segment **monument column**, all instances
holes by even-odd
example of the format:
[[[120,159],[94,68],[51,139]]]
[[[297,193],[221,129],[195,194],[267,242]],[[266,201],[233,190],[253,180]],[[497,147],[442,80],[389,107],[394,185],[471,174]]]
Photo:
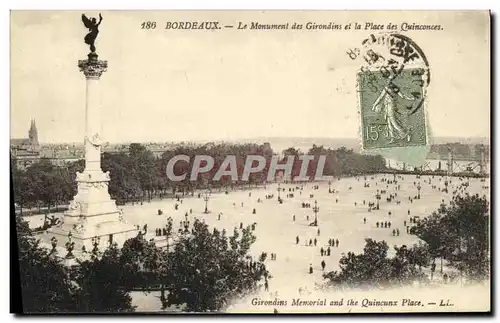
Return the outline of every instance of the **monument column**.
[[[85,43],[89,44],[91,50],[87,60],[79,60],[77,65],[86,78],[85,121],[85,135],[84,139],[85,151],[85,168],[83,172],[76,174],[77,192],[59,225],[48,230],[48,238],[56,237],[58,241],[63,242],[65,237],[72,236],[76,249],[85,246],[86,250],[92,250],[92,239],[97,240],[104,246],[114,243],[121,245],[125,240],[136,236],[138,232],[136,227],[124,221],[121,213],[116,206],[115,201],[111,199],[108,190],[110,178],[109,172],[104,173],[101,168],[101,108],[99,82],[101,76],[107,69],[107,61],[99,60],[94,45],[101,19],[98,24],[95,18],[89,19],[82,15],[82,19],[85,25],[91,31],[85,38]]]

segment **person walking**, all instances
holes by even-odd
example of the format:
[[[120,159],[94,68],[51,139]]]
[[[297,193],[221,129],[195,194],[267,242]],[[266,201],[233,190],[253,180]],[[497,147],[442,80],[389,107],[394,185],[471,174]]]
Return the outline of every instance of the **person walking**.
[[[326,266],[326,264],[324,260],[322,260],[321,265],[323,272]]]

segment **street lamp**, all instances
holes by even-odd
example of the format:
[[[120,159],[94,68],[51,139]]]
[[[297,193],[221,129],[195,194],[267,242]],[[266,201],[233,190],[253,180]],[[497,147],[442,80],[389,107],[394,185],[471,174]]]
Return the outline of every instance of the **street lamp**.
[[[376,209],[379,210],[379,202],[381,198],[381,196],[379,192],[379,190],[377,190],[377,192],[376,196],[377,202]]]
[[[417,186],[418,194],[417,199],[420,199],[420,192],[421,188],[420,181]]]
[[[315,206],[313,207],[313,211],[315,215],[314,226],[318,226],[317,214],[319,211],[319,207],[317,206],[317,202],[315,199]]]
[[[205,208],[204,213],[207,214],[209,213],[208,208],[208,202],[210,198],[210,194],[208,190],[205,193],[203,198],[205,202]]]
[[[281,191],[280,187],[280,183],[278,183],[278,200],[280,200],[280,191]]]
[[[331,181],[328,182],[329,188],[329,193],[331,193]]]

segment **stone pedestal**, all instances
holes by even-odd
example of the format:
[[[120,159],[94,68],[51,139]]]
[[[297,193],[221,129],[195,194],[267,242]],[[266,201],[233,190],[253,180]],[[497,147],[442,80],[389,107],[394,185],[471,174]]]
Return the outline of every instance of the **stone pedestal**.
[[[138,231],[136,227],[125,222],[108,192],[108,186],[110,179],[109,172],[104,173],[101,169],[101,119],[100,115],[101,107],[99,89],[99,78],[107,68],[107,61],[98,60],[98,54],[92,53],[88,55],[88,60],[80,60],[77,65],[86,77],[86,107],[85,120],[86,124],[85,147],[85,169],[82,173],[78,173],[76,178],[78,190],[59,226],[50,228],[47,233],[48,239],[56,237],[59,245],[64,245],[68,239],[68,233],[71,232],[76,252],[80,251],[83,245],[89,251],[93,249],[92,238],[98,237],[100,247],[107,247],[110,242],[116,242],[120,247],[127,239],[137,236]]]

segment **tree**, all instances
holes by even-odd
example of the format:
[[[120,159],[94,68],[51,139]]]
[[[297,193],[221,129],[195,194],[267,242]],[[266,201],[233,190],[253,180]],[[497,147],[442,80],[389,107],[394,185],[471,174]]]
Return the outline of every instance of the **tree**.
[[[102,257],[94,257],[91,260],[79,261],[79,265],[75,269],[75,281],[78,287],[75,293],[75,297],[77,306],[76,310],[79,312],[89,313],[87,312],[104,313],[131,312],[135,309],[131,304],[131,298],[126,288],[127,268],[122,265],[120,257],[120,252],[115,243],[103,252]]]
[[[151,151],[147,150],[146,146],[136,143],[131,143],[129,149],[129,154],[131,165],[131,170],[135,170],[134,171],[135,178],[140,185],[140,187],[143,193],[147,193],[148,197],[148,201],[150,201],[152,197],[153,185],[153,175],[155,175],[155,160],[153,155]]]
[[[489,203],[485,197],[479,197],[479,195],[467,195],[463,197],[456,195],[448,207],[443,205],[439,211],[434,213],[429,217],[416,224],[415,233],[428,244],[430,253],[434,256],[438,254],[447,259],[452,267],[459,269],[461,273],[465,273],[468,278],[473,281],[487,279],[489,275]]]
[[[411,249],[404,245],[400,247],[395,246],[396,255],[390,260],[392,269],[391,278],[391,282],[392,284],[396,283],[400,285],[406,285],[411,284],[416,281],[424,282],[428,281],[427,276],[421,272],[421,267],[429,265],[429,255],[426,251],[425,245],[414,245]]]
[[[419,243],[418,244],[414,244],[413,247],[407,250],[407,257],[409,262],[414,265],[418,266],[420,272],[422,269],[422,267],[426,267],[430,265],[430,261],[432,257],[430,252],[429,249],[428,245],[419,241]]]
[[[302,154],[300,150],[301,149],[297,149],[293,147],[290,147],[284,150],[283,151],[283,155],[286,156],[293,156],[297,157],[301,155],[303,155]]]
[[[449,260],[451,266],[456,268],[463,272],[470,281],[480,281],[489,278],[489,203],[485,197],[481,197],[477,194],[463,197],[459,196],[455,197],[451,204],[447,209],[444,215],[443,222],[450,233],[451,238],[448,243],[456,247]]]
[[[25,195],[23,192],[24,187],[26,187],[23,182],[23,180],[25,177],[22,170],[18,168],[16,159],[11,157],[11,166],[12,182],[13,188],[14,202],[19,206],[21,215],[23,208]]]
[[[128,275],[127,284],[129,289],[140,287],[147,289],[147,288],[161,283],[160,277],[161,279],[166,272],[166,253],[157,247],[154,242],[147,241],[141,236],[129,239],[125,242],[121,250],[121,254],[120,261],[122,265],[126,270],[126,275]]]
[[[168,257],[168,289],[167,304],[186,304],[186,310],[199,312],[220,310],[227,306],[229,300],[238,297],[242,297],[258,289],[258,283],[267,272],[263,262],[255,261],[248,254],[249,249],[255,240],[250,227],[244,228],[241,232],[235,229],[233,235],[228,237],[225,231],[214,229],[211,233],[205,223],[195,220],[191,234],[181,237],[172,253]]]
[[[395,247],[396,255],[392,258],[388,258],[388,251],[389,247],[385,241],[378,242],[371,239],[365,239],[366,243],[362,254],[357,255],[352,252],[342,256],[339,262],[340,271],[334,271],[323,275],[328,281],[328,285],[343,288],[384,288],[393,287],[397,285],[401,286],[411,284],[416,281],[423,281],[424,275],[420,274],[413,263],[409,259],[408,251],[405,246],[399,248]]]
[[[447,230],[443,230],[442,223],[442,216],[440,212],[444,212],[442,211],[435,212],[429,216],[423,219],[418,222],[414,229],[415,234],[426,243],[429,252],[433,263],[435,263],[435,259],[439,257],[441,259],[441,263],[444,258],[451,254],[451,250],[449,247],[449,243],[445,242],[450,240]]]
[[[22,303],[24,313],[36,313],[67,312],[75,310],[75,304],[72,295],[74,288],[71,283],[66,269],[58,259],[49,254],[48,250],[40,247],[38,242],[33,237],[27,223],[18,215],[16,219],[20,272]]]
[[[121,263],[120,252],[115,245],[105,250],[102,256],[83,261],[78,261],[78,265],[74,268],[66,267],[56,255],[51,253],[46,249],[39,246],[39,242],[35,240],[27,223],[19,214],[16,218],[16,224],[18,244],[23,311],[27,313],[100,312],[124,312],[133,311],[129,294],[126,287],[127,272],[128,268]]]

